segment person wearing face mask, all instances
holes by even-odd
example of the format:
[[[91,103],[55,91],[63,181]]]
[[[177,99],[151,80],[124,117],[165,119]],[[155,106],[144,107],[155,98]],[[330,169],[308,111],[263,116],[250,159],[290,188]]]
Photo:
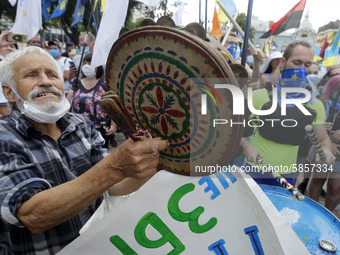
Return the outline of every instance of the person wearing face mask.
[[[70,101],[72,105],[72,112],[76,113],[81,114],[85,117],[89,118],[93,123],[95,128],[100,132],[105,140],[105,144],[104,147],[108,148],[109,144],[113,147],[117,146],[115,139],[116,126],[114,122],[110,120],[110,119],[101,108],[100,104],[100,100],[102,96],[106,91],[106,86],[105,79],[103,75],[103,69],[101,66],[94,68],[91,66],[92,54],[87,54],[84,58],[83,64],[81,69],[83,76],[78,82],[75,77],[71,82],[71,87],[69,93],[67,97]]]
[[[11,114],[2,118],[0,122],[0,254],[55,254],[79,236],[79,231],[90,218],[103,200],[103,193],[115,194],[114,192],[128,194],[140,187],[140,181],[145,182],[155,174],[159,156],[153,150],[164,150],[167,146],[168,141],[153,139],[153,149],[150,140],[136,141],[129,139],[120,145],[117,150],[109,154],[107,149],[103,148],[104,140],[98,131],[93,127],[93,123],[81,115],[68,112],[70,106],[64,95],[62,74],[53,58],[44,50],[35,45],[9,54],[0,64],[0,79],[4,93],[12,108]],[[126,189],[133,186],[132,190]],[[139,185],[130,186],[134,183]]]
[[[320,97],[322,93],[322,90],[326,82],[325,78],[322,78],[322,75],[320,75],[321,71],[319,64],[317,62],[313,62],[311,66],[308,69],[307,67],[308,74],[307,78],[309,83],[317,90],[318,94],[317,98],[318,97]]]
[[[49,48],[49,52],[51,55],[57,62],[62,72],[64,81],[64,91],[66,96],[69,90],[69,82],[68,80],[70,65],[69,61],[71,61],[69,58],[61,56],[61,48],[58,42],[56,41],[49,41],[48,44]]]
[[[318,64],[315,62],[313,62],[311,66],[307,68],[308,75],[307,78],[310,84],[314,86],[316,88],[320,80],[321,80],[318,75],[320,69]]]
[[[86,37],[86,32],[81,32],[79,36],[79,42],[80,50],[79,54],[73,57],[73,61],[75,64],[75,66],[71,66],[68,78],[68,81],[70,81],[76,77],[77,77],[78,73],[78,68],[80,64],[81,59],[81,55],[84,50],[84,55],[82,56],[85,56],[89,54],[93,54],[93,51],[96,38],[95,37],[91,32],[88,32],[87,36]],[[85,41],[86,38],[86,43]]]
[[[263,121],[263,125],[259,125],[254,135],[250,136],[250,143],[243,137],[241,143],[247,162],[244,167],[248,170],[249,175],[259,184],[263,184],[277,186],[281,185],[272,175],[268,173],[263,165],[259,165],[259,158],[270,165],[290,183],[294,184],[294,176],[297,169],[296,165],[299,146],[304,142],[306,134],[304,129],[306,125],[310,124],[314,125],[315,131],[320,141],[323,150],[326,156],[325,160],[321,162],[330,166],[335,160],[331,142],[328,136],[324,125],[325,117],[325,110],[321,101],[317,99],[315,93],[311,93],[310,100],[303,105],[308,114],[303,113],[295,104],[287,104],[286,110],[286,114],[281,113],[282,99],[281,91],[285,88],[304,88],[307,92],[310,86],[306,80],[307,74],[306,68],[312,64],[314,55],[314,51],[309,43],[302,41],[295,41],[287,46],[283,56],[284,58],[282,73],[275,85],[277,91],[276,98],[276,110],[266,115],[259,115],[253,114],[252,117]],[[252,105],[257,110],[266,110],[270,109],[274,102],[273,98],[274,94],[271,95],[271,91],[266,89],[259,89],[252,92]],[[287,93],[285,97],[288,99],[295,100],[305,98],[305,94],[297,92],[295,93]],[[279,124],[288,119],[295,120],[297,124],[293,127],[289,127]],[[269,123],[268,119],[278,121],[275,123]]]

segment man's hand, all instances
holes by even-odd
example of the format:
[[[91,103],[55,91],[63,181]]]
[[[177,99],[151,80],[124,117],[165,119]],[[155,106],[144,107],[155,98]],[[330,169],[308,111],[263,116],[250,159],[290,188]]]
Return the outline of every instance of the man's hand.
[[[243,152],[247,161],[251,163],[258,164],[258,161],[257,163],[258,158],[262,158],[263,156],[262,152],[254,147],[244,138],[242,138],[240,145],[242,146],[243,150]]]
[[[111,120],[110,125],[110,127],[105,127],[106,134],[105,132],[105,134],[109,136],[110,135],[116,134],[115,133],[117,129],[117,125]]]
[[[256,52],[255,50],[252,54],[254,59],[254,64],[255,62],[262,63],[264,61],[265,57],[265,55],[262,51],[258,50]]]
[[[285,64],[285,60],[283,57],[279,59],[279,63],[276,70],[278,70],[281,74],[281,70],[284,68]]]
[[[332,151],[335,156],[336,157],[340,156],[340,145],[333,143],[332,142],[332,147],[333,151]]]
[[[69,70],[68,77],[67,79],[69,82],[73,79],[77,77],[77,69],[74,65],[70,65]]]
[[[11,31],[5,30],[1,32],[0,37],[0,45],[7,43],[7,39],[8,35],[12,33]]]
[[[327,132],[330,132],[333,125],[333,123],[331,122],[325,122],[324,124]]]
[[[328,147],[322,146],[322,149],[325,155],[325,159],[324,160],[318,155],[320,154],[316,154],[316,161],[321,163],[326,164],[329,166],[332,164],[334,164],[336,158],[333,153]]]
[[[329,165],[333,164],[335,161],[335,157],[333,153],[332,154],[332,149],[333,149],[331,140],[327,133],[326,128],[324,124],[315,124],[314,127],[316,135],[320,142],[322,150],[324,151],[325,155],[325,159],[321,159],[320,161],[320,157],[317,153],[316,157],[316,161]]]
[[[340,129],[336,130],[333,132],[332,133],[330,136],[332,142],[335,143],[339,143],[340,141]]]
[[[168,142],[165,140],[161,140],[156,138],[151,140],[147,139],[143,141],[138,141],[134,142],[130,139],[121,144],[113,153],[107,156],[111,158],[111,166],[112,170],[119,172],[122,178],[131,177],[139,179],[150,177],[156,173],[156,167],[158,164],[158,154],[154,156],[154,149],[158,151],[166,149],[168,146]]]
[[[6,46],[10,44],[15,44],[15,42],[8,42],[7,39],[9,34],[12,34],[12,32],[8,30],[5,30],[1,32],[0,37],[0,48]]]

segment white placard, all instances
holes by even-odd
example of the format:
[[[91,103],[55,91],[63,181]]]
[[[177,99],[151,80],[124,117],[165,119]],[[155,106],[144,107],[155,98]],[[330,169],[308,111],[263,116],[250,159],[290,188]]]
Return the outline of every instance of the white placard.
[[[105,202],[115,206],[104,217],[100,211],[89,221],[96,222],[87,231],[65,248],[59,254],[158,254],[280,254],[310,254],[295,233],[280,215],[273,205],[260,188],[251,178],[244,178],[243,173],[236,172],[218,173],[214,175],[203,177],[190,177],[173,174],[165,171],[160,171],[135,193],[127,197],[111,197]]]

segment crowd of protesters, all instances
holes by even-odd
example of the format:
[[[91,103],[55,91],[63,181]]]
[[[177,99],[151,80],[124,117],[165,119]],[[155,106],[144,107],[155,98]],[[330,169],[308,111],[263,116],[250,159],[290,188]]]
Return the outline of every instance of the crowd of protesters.
[[[32,254],[39,249],[47,250],[52,253],[61,249],[76,237],[80,228],[89,218],[102,200],[101,194],[113,186],[124,189],[122,183],[137,179],[147,179],[154,174],[158,159],[144,142],[134,143],[128,140],[118,147],[114,153],[108,154],[107,148],[117,146],[114,137],[117,127],[100,108],[99,100],[106,90],[103,66],[93,68],[91,64],[95,37],[90,32],[85,43],[85,34],[81,33],[79,40],[85,46],[83,59],[77,52],[74,43],[68,42],[63,47],[57,39],[44,43],[38,34],[27,43],[29,47],[19,50],[15,42],[7,42],[6,38],[11,32],[3,31],[0,36],[0,76],[3,88],[0,94],[0,151],[1,213],[0,228],[5,230],[0,246],[11,250],[13,254],[20,253],[23,244],[26,254]],[[340,114],[340,103],[338,90],[340,89],[340,65],[329,67],[324,78],[319,75],[319,65],[313,61],[314,50],[308,43],[297,41],[290,44],[284,53],[274,52],[266,57],[261,50],[248,54],[247,69],[250,77],[248,85],[254,88],[253,106],[261,111],[272,104],[271,90],[275,88],[279,91],[285,83],[292,87],[309,89],[313,95],[305,105],[306,109],[310,112],[310,116],[303,116],[296,107],[288,107],[289,116],[305,124],[313,124],[326,157],[321,159],[310,144],[306,145],[307,153],[299,160],[305,164],[316,162],[325,165],[331,170],[318,176],[312,170],[304,171],[305,193],[317,202],[322,192],[322,188],[327,180],[326,199],[326,207],[332,212],[340,202]],[[259,184],[279,185],[272,177],[265,178],[259,160],[263,159],[273,166],[297,163],[299,153],[299,149],[306,141],[306,136],[301,126],[294,129],[272,129],[265,126],[254,129],[253,133],[241,141],[246,164],[257,169],[251,176]],[[237,62],[240,55],[235,53],[239,43],[231,34],[225,45]],[[291,171],[287,173],[280,173],[293,184],[297,172]],[[167,141],[155,140],[156,150],[166,149]],[[287,80],[293,73],[302,79],[292,83]],[[280,118],[280,113],[276,111],[269,117]],[[86,185],[96,186],[90,192]],[[55,176],[56,171],[63,176]],[[294,95],[295,99],[302,95]]]

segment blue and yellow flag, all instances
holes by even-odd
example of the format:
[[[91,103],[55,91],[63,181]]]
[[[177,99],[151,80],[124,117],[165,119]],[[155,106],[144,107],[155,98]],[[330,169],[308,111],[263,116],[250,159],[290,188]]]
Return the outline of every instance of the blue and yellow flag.
[[[218,12],[218,20],[223,23],[225,23],[229,20],[227,16],[223,11],[222,8],[219,7]]]
[[[330,66],[336,65],[337,63],[338,58],[339,54],[339,47],[336,47],[333,51],[332,48],[328,49],[325,50],[324,58],[323,62],[323,66],[327,67]]]
[[[319,56],[321,49],[320,47],[315,46],[313,47],[314,49],[314,56],[313,61],[316,62],[319,60],[321,60],[323,59]]]
[[[45,19],[45,20],[49,20],[50,12],[51,14],[51,3],[56,1],[58,0],[43,0],[42,3],[42,14]]]
[[[55,9],[52,14],[50,18],[51,19],[61,16],[66,10],[66,6],[68,2],[68,0],[59,0],[58,6]]]
[[[339,54],[340,44],[340,30],[339,28],[335,37],[333,36],[334,39],[333,39],[331,47],[326,49],[324,55],[323,66],[327,67],[328,66],[332,66],[337,64]],[[334,36],[334,31],[333,34]]]
[[[221,0],[221,1],[228,12],[231,16],[234,16],[237,11],[235,3],[233,0]]]
[[[271,44],[273,40],[273,36],[270,36],[267,40],[264,50],[264,52],[267,56],[270,52]]]
[[[233,0],[221,0],[221,1],[225,8],[231,16],[234,16],[237,10],[236,11],[236,6]],[[219,21],[224,23],[228,21],[229,20],[227,16],[223,11],[222,8],[219,8],[218,13],[218,17]]]
[[[244,40],[240,32],[237,32],[238,37],[238,41],[239,43],[243,43]]]
[[[73,20],[71,26],[72,27],[79,22],[81,22],[83,20],[85,9],[85,0],[77,0],[77,1],[74,14],[73,16]]]
[[[330,45],[333,43],[335,35],[334,30],[331,30],[328,34],[328,42],[327,40],[329,46]]]
[[[335,50],[335,49],[340,47],[340,28],[339,28],[336,35],[332,45],[331,50]]]
[[[106,1],[107,0],[101,0],[101,11],[103,12],[105,7]]]

